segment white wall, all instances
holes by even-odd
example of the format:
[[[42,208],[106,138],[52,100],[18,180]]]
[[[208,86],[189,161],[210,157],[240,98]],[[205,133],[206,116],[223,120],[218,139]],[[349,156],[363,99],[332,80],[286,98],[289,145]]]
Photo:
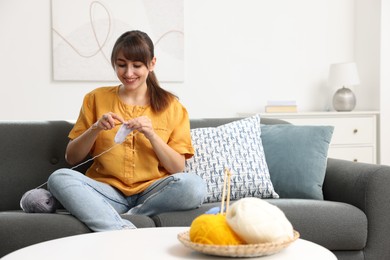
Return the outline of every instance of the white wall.
[[[374,109],[379,110],[380,104],[379,105],[380,73],[380,55],[381,13],[381,0],[356,0],[355,44],[355,51],[354,56],[358,66],[361,83],[358,87],[355,88],[356,95],[361,97],[357,99],[359,106],[367,110],[371,110]]]
[[[329,63],[355,60],[355,0],[349,0],[219,0],[185,0],[185,81],[181,83],[163,83],[164,87],[176,93],[187,107],[191,117],[224,117],[235,116],[240,112],[262,111],[267,100],[283,99],[296,100],[301,111],[322,110],[329,108],[332,92],[326,86]],[[52,80],[51,55],[51,5],[49,0],[34,1],[24,0],[0,0],[0,75],[1,79],[0,94],[0,120],[76,119],[82,100],[85,93],[96,87],[108,84],[104,82],[56,82]],[[356,110],[379,110],[378,84],[372,85],[367,80],[356,91],[358,102]],[[366,70],[367,65],[360,65]]]
[[[380,148],[381,164],[390,165],[390,134],[390,104],[389,100],[390,94],[390,31],[390,0],[382,0],[381,3],[382,4],[381,9],[381,56],[380,85],[380,102],[381,118],[380,123],[381,139]]]

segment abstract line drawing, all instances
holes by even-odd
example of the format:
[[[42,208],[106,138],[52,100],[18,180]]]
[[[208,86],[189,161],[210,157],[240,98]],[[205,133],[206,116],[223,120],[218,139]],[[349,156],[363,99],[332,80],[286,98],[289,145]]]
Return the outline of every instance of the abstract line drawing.
[[[60,81],[118,81],[111,66],[110,58],[112,47],[119,36],[126,31],[133,30],[145,31],[154,42],[157,61],[156,72],[160,82],[180,82],[184,80],[184,37],[183,0],[162,1],[158,0],[113,0],[109,1],[73,0],[52,0],[52,40],[53,62],[53,79]]]

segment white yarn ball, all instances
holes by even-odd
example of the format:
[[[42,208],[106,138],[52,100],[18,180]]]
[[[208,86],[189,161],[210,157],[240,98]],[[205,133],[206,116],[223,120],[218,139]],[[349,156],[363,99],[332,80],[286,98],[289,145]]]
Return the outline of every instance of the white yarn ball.
[[[229,225],[239,237],[241,237],[246,243],[251,244],[271,242],[279,242],[291,239],[294,235],[293,228],[291,224],[282,211],[277,207],[259,198],[243,198],[231,205],[226,215],[226,219]]]

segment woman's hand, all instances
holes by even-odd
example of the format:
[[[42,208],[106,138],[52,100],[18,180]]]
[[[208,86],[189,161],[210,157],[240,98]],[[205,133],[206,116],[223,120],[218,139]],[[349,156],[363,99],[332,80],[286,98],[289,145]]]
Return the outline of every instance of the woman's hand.
[[[150,142],[156,155],[158,158],[162,166],[170,173],[175,173],[183,171],[185,164],[185,159],[184,155],[180,154],[173,149],[158,136],[155,132],[153,127],[152,122],[147,116],[142,116],[137,118],[130,120],[126,122],[128,128],[133,128],[131,129],[136,130],[144,135]]]
[[[110,112],[109,112],[105,114],[100,118],[93,124],[92,129],[106,130],[110,130],[114,128],[116,125],[116,120],[122,123],[126,122],[119,116],[114,113]]]
[[[150,140],[155,136],[155,134],[151,120],[147,117],[146,116],[142,116],[125,122],[126,125],[127,123],[127,127],[137,131],[145,135],[146,138]]]
[[[87,131],[86,131],[75,139],[70,141],[67,147],[65,156],[67,161],[70,165],[74,165],[78,163],[84,159],[88,155],[96,140],[98,136],[100,131],[105,130],[112,130],[115,126],[115,122],[118,121],[124,124],[124,120],[119,116],[111,112],[109,112],[101,116]]]

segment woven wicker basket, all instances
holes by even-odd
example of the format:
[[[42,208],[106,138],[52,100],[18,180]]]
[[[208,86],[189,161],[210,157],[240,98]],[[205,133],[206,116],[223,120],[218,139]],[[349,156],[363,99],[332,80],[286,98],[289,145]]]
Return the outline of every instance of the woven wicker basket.
[[[293,242],[299,238],[300,234],[296,231],[294,231],[294,238],[281,242],[277,243],[269,242],[271,243],[250,244],[238,245],[212,245],[195,243],[190,240],[189,235],[189,231],[178,233],[178,239],[181,243],[190,248],[196,251],[209,255],[223,256],[230,257],[255,257],[275,254],[288,246]]]

